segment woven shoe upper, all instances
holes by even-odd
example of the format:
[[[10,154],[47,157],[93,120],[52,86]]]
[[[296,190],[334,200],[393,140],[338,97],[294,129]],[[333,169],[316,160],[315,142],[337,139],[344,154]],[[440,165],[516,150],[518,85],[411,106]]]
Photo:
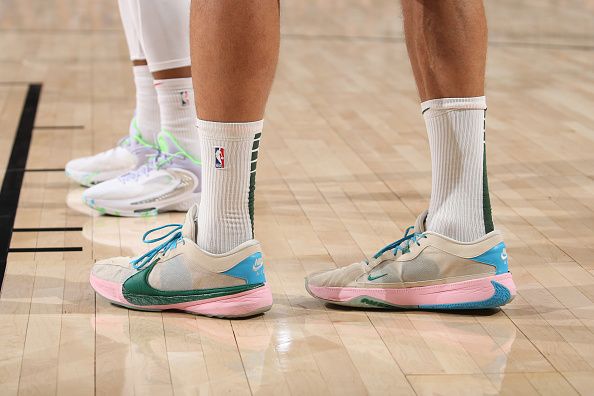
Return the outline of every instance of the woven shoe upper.
[[[376,288],[397,287],[411,287],[445,283],[493,275],[499,271],[497,260],[499,255],[504,256],[505,247],[501,235],[498,231],[493,231],[477,241],[462,243],[432,232],[426,231],[424,226],[427,210],[417,218],[413,233],[406,232],[404,238],[380,250],[372,259],[340,268],[313,274],[307,278],[308,285],[330,287],[367,287]],[[507,255],[505,254],[504,270],[507,270]]]

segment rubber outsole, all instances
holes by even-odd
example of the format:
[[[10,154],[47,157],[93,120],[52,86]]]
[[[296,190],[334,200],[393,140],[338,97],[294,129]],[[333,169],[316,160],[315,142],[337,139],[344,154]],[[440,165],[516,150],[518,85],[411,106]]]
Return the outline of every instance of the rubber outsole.
[[[209,317],[226,318],[241,318],[254,316],[265,312],[271,309],[273,303],[271,289],[267,284],[247,291],[215,298],[191,301],[175,304],[155,306],[140,306],[129,303],[122,294],[122,286],[120,285],[97,278],[91,274],[90,279],[91,287],[100,295],[115,305],[138,311],[161,312],[169,311],[180,312]]]
[[[305,287],[309,294],[316,298],[338,305],[361,308],[388,309],[444,310],[471,310],[497,308],[507,304],[512,301],[516,294],[516,288],[510,273],[490,277],[442,285],[394,289],[376,289],[324,287],[311,287],[305,280]],[[426,303],[429,299],[433,303]],[[414,303],[416,299],[419,303]]]
[[[192,198],[186,198],[177,202],[171,202],[164,205],[158,205],[155,207],[150,207],[140,208],[135,210],[117,209],[109,206],[109,203],[102,203],[92,199],[87,199],[83,196],[82,201],[88,206],[101,214],[105,214],[113,216],[124,217],[148,217],[155,216],[161,213],[174,211],[175,212],[185,212],[190,209],[191,206],[199,201],[200,197],[200,193],[192,193]]]

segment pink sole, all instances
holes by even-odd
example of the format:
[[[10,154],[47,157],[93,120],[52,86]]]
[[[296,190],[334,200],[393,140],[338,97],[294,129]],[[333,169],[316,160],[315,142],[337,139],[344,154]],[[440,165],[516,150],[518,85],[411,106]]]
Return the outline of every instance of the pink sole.
[[[273,302],[270,287],[266,284],[261,287],[232,295],[188,302],[166,305],[139,306],[132,304],[125,299],[122,293],[122,286],[118,284],[100,279],[91,274],[90,278],[90,282],[94,290],[103,297],[115,304],[134,309],[152,311],[179,310],[190,313],[200,315],[220,317],[241,317],[254,315],[269,310]]]
[[[488,301],[494,297],[497,291],[495,284],[503,287],[509,293],[509,297],[504,303],[510,302],[516,294],[516,288],[510,272],[483,278],[447,284],[406,288],[365,288],[316,287],[307,285],[308,290],[312,296],[328,301],[346,305],[365,306],[365,302],[361,303],[361,300],[367,298],[397,307],[437,307],[460,304],[473,304],[477,307],[489,308],[488,303],[481,307],[480,303]],[[504,305],[496,304],[492,306]]]

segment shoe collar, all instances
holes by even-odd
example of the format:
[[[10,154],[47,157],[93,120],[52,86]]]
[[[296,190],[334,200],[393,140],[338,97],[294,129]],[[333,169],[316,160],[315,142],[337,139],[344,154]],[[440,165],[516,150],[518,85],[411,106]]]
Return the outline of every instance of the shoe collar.
[[[426,230],[426,226],[425,226],[427,215],[428,217],[428,210],[426,209],[418,216],[415,222],[414,228],[414,232],[420,234],[424,233]]]
[[[186,238],[195,243],[197,240],[197,227],[198,205],[194,204],[188,211],[186,214],[182,229],[182,235]]]
[[[367,262],[366,273],[381,263],[391,260],[407,261],[413,259],[419,255],[427,246],[431,245],[443,251],[463,257],[471,257],[479,254],[485,251],[503,241],[501,231],[495,230],[474,241],[468,242],[462,242],[434,232],[426,230],[426,221],[429,210],[424,210],[417,218],[412,233],[406,232],[405,238],[414,233],[415,237],[400,242],[399,246],[406,245],[405,249],[397,249],[394,243],[385,247]]]

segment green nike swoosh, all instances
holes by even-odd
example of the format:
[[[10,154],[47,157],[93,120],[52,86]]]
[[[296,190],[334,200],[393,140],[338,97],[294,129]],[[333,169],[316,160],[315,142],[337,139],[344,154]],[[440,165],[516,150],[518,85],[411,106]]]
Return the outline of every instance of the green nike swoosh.
[[[369,274],[367,279],[369,280],[367,281],[372,281],[383,277],[389,274],[386,273],[378,276],[373,276],[370,274]]]
[[[122,293],[126,300],[132,304],[140,306],[159,305],[166,305],[201,300],[218,297],[239,293],[260,287],[264,285],[263,283],[255,284],[248,284],[235,286],[205,289],[170,291],[161,290],[153,288],[148,282],[148,278],[152,269],[158,261],[158,259],[147,267],[126,280],[124,283]]]

